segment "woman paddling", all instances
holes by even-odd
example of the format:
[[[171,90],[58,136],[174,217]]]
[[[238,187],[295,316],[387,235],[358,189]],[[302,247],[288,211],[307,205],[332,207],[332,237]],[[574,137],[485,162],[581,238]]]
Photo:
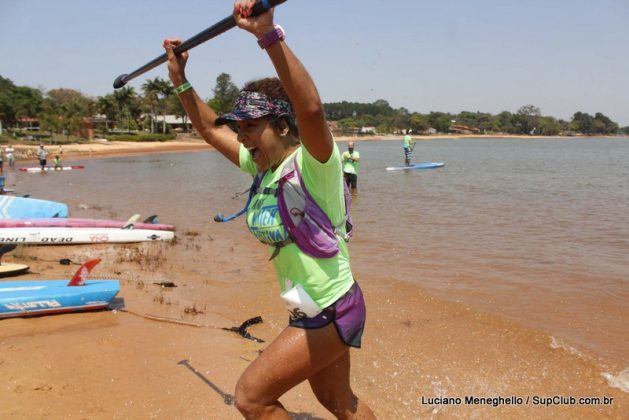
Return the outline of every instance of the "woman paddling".
[[[235,1],[233,15],[238,26],[256,37],[261,48],[265,49],[280,78],[264,79],[248,83],[241,91],[233,112],[219,118],[195,92],[186,78],[185,69],[188,53],[175,56],[173,49],[182,42],[177,39],[168,39],[164,43],[168,57],[169,76],[192,123],[206,141],[242,170],[257,177],[248,203],[246,219],[250,230],[261,241],[268,243],[284,300],[292,309],[288,326],[243,373],[236,386],[235,405],[246,418],[290,418],[279,399],[283,394],[307,379],[317,399],[338,418],[375,418],[368,406],[354,394],[350,386],[350,347],[360,347],[365,318],[365,308],[361,290],[352,277],[347,246],[341,238],[345,233],[346,208],[339,151],[327,126],[323,107],[316,88],[306,69],[285,43],[283,29],[273,23],[273,9],[255,17],[251,16],[254,1]],[[321,249],[292,241],[286,215],[282,218],[278,209],[278,184],[285,174],[287,165],[296,165],[293,171],[333,226],[334,252],[324,258],[314,257]],[[231,123],[237,133],[228,127]]]

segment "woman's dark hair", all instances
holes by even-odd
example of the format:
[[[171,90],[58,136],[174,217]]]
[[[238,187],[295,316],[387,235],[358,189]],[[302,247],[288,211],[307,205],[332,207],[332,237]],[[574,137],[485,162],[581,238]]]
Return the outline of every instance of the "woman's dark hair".
[[[263,94],[269,98],[282,100],[288,103],[293,107],[293,104],[285,91],[281,82],[278,78],[270,77],[249,82],[245,84],[241,91],[256,92]],[[280,130],[284,128],[284,125],[288,126],[290,134],[295,138],[299,138],[299,134],[294,114],[284,114],[286,115],[276,116],[271,119],[271,126],[276,129]]]

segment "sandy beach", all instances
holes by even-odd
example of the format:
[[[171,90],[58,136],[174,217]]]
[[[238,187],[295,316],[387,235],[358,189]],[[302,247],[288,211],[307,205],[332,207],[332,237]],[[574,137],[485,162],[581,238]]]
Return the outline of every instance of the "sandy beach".
[[[86,159],[117,156],[129,156],[141,154],[196,151],[199,150],[207,150],[212,148],[205,141],[191,137],[184,137],[180,140],[175,140],[164,142],[133,142],[111,141],[98,141],[80,144],[65,144],[61,146],[52,144],[44,144],[45,149],[48,151],[50,160],[61,151],[63,160],[80,159]],[[39,146],[30,146],[14,144],[18,165],[30,159],[36,161],[36,153]]]
[[[274,272],[264,248],[245,235],[235,237],[236,244],[225,249],[222,239],[237,227],[214,231],[178,229],[176,242],[116,246],[108,245],[45,247],[21,246],[2,260],[30,264],[31,272],[18,279],[70,278],[77,266],[59,265],[61,257],[80,262],[97,256],[103,259],[91,278],[120,278],[122,288],[115,310],[0,321],[0,418],[23,419],[65,418],[72,419],[240,419],[232,403],[233,390],[241,372],[286,325],[287,315],[278,299]],[[355,273],[363,288],[368,307],[368,324],[361,350],[352,350],[352,385],[356,393],[369,403],[380,419],[451,418],[560,418],[624,418],[629,406],[628,372],[617,365],[602,373],[599,361],[548,335],[495,316],[472,310],[464,304],[442,300],[413,285],[359,271]],[[163,143],[112,142],[62,146],[64,160],[143,154],[210,150],[203,140],[185,139]],[[299,385],[280,400],[299,419],[326,419],[333,418],[317,402],[307,384]],[[259,314],[265,322],[248,328],[250,333],[268,343],[256,343],[220,328],[231,328]],[[365,258],[359,242],[352,251],[353,261]],[[160,282],[175,282],[177,288],[161,288]],[[387,140],[377,137],[353,139],[359,141]],[[239,283],[237,278],[255,278],[255,282]],[[177,322],[159,321],[153,317],[167,318]],[[58,146],[49,146],[53,156]],[[208,260],[208,269],[198,269]]]

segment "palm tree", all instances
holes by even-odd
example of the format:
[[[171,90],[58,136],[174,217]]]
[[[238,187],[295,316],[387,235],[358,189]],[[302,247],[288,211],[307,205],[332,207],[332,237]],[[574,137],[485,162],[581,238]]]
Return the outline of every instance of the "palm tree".
[[[105,115],[105,135],[109,134],[109,121],[114,120],[116,113],[116,102],[112,94],[109,94],[105,96],[98,97],[96,105],[97,113]]]
[[[151,111],[151,133],[154,133],[154,122],[156,113],[161,110],[162,116],[165,110],[164,102],[166,98],[174,93],[174,90],[171,84],[167,81],[157,76],[155,79],[146,81],[142,86],[144,92],[146,103],[148,104]],[[163,123],[163,132],[165,133],[166,129],[165,116],[164,114]]]
[[[144,97],[145,103],[149,106],[150,110],[151,117],[150,132],[154,134],[154,123],[156,111],[159,101],[159,76],[155,80],[148,80],[142,85],[142,89],[144,93]]]
[[[163,121],[163,134],[167,133],[166,132],[166,120],[165,116],[167,105],[166,107],[167,98],[174,94],[175,91],[171,83],[167,81],[162,79],[159,86],[161,95],[159,108],[164,116]]]
[[[134,126],[136,125],[135,122],[140,115],[141,114],[140,101],[135,92],[134,87],[124,87],[115,91],[114,92],[113,97],[116,103],[117,113],[117,117],[127,122],[127,131],[131,131],[130,122],[134,120]]]

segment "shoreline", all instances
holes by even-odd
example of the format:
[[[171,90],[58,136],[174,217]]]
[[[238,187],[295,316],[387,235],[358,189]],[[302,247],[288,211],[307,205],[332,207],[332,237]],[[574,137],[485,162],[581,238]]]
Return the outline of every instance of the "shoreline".
[[[135,246],[112,250],[101,244],[97,249],[110,255],[97,267],[95,277],[109,277],[109,273],[144,273],[140,276],[119,275],[125,311],[121,310],[4,320],[0,332],[0,385],[6,391],[0,394],[0,417],[14,418],[206,418],[241,418],[230,402],[237,380],[244,369],[284,327],[287,317],[269,280],[274,274],[264,269],[260,281],[243,283],[207,279],[200,283],[194,274],[173,290],[151,286],[151,282],[165,279],[160,267],[143,267],[138,261],[113,261]],[[358,395],[370,404],[379,418],[468,417],[472,414],[483,417],[619,418],[629,398],[613,381],[621,381],[626,374],[599,364],[596,358],[582,353],[545,333],[490,314],[476,311],[466,305],[437,298],[420,287],[391,278],[365,277],[362,282],[369,311],[363,350],[352,350],[352,385]],[[330,418],[312,394],[306,382],[283,395],[281,402],[294,414],[303,419]],[[80,245],[46,250],[33,247],[24,250],[20,257],[30,259],[31,271],[50,271],[54,265],[47,261],[72,253],[72,259],[81,259],[91,251]],[[585,396],[613,398],[613,404],[582,405],[560,404],[528,404],[527,396],[549,397],[555,395],[577,398]],[[185,237],[176,245],[148,244],[137,246],[141,250],[153,249],[155,257],[165,249],[181,251],[199,245],[205,254],[214,245],[197,237]],[[264,322],[249,329],[250,333],[267,341],[257,344],[215,327],[237,325],[253,315],[262,315]],[[435,403],[441,397],[463,398],[469,396],[481,398],[515,398],[515,402],[499,404]],[[196,328],[142,318],[149,314],[201,325]],[[257,251],[252,263],[266,260]],[[174,262],[167,257],[165,264],[171,267]],[[176,269],[182,276],[187,270]],[[249,292],[242,294],[243,285]]]
[[[181,136],[177,139],[161,142],[150,142],[94,141],[90,143],[76,144],[62,144],[62,161],[70,158],[76,160],[137,155],[159,153],[175,153],[214,150],[214,148],[201,139],[189,136]],[[530,140],[553,139],[573,140],[580,139],[609,138],[629,139],[629,136],[539,136],[517,135],[487,135],[465,134],[445,135],[412,135],[413,140],[417,141],[447,139],[455,140],[474,139],[526,139]],[[334,139],[340,143],[351,141],[357,142],[390,141],[402,141],[402,135],[373,135],[371,136],[339,136]],[[23,163],[30,160],[37,161],[36,153],[38,146],[13,143],[16,153],[16,163]],[[48,160],[52,162],[60,146],[55,144],[43,144],[49,153]]]

